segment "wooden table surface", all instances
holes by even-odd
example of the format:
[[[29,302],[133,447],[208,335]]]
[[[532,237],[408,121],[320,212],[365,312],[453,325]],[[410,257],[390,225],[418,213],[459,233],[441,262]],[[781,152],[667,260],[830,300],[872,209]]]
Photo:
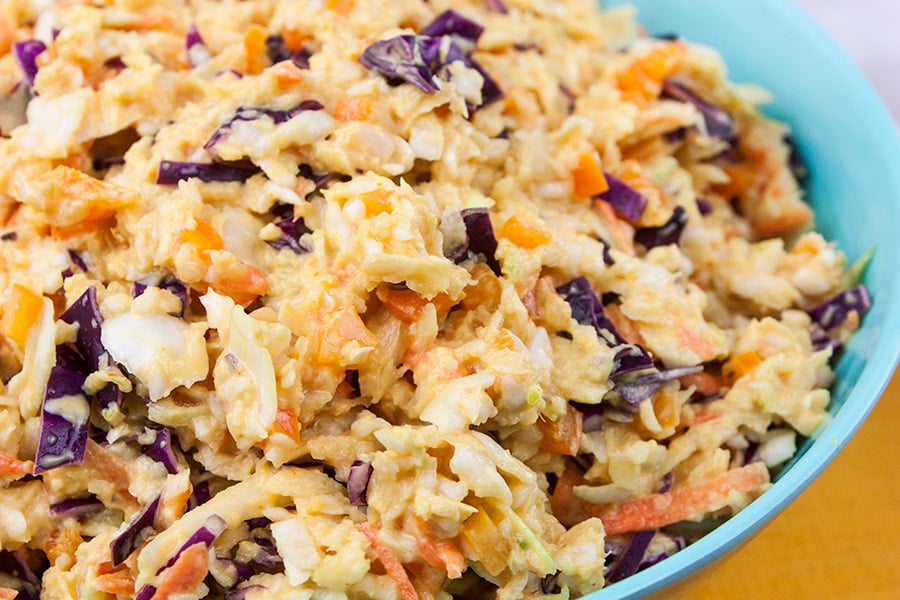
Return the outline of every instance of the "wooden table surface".
[[[669,595],[672,600],[740,600],[749,599],[826,600],[865,600],[900,599],[900,374],[898,370],[879,402],[861,428],[835,460],[805,492],[745,546],[710,573],[702,575],[684,589]]]

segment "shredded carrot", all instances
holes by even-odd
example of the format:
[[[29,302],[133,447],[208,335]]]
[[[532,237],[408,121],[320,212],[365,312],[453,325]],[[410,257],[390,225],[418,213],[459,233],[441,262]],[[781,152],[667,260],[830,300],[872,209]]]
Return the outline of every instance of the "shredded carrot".
[[[639,345],[643,347],[647,346],[646,342],[636,322],[627,317],[622,311],[620,305],[613,303],[604,306],[604,311],[612,322],[620,336],[629,343]]]
[[[99,575],[93,580],[92,585],[96,590],[109,594],[118,595],[133,595],[135,590],[135,579],[128,569],[124,569],[111,573]]]
[[[372,216],[385,212],[390,212],[392,207],[391,200],[393,192],[384,188],[377,188],[363,193],[359,197],[365,206],[367,215]]]
[[[296,28],[285,25],[281,31],[282,38],[284,41],[286,47],[293,52],[300,50],[303,45],[310,37],[306,32],[298,28]]]
[[[466,287],[461,304],[464,309],[469,311],[484,307],[491,311],[499,301],[501,293],[501,287],[500,280],[486,264],[478,263],[472,269],[470,275],[475,283]]]
[[[98,444],[89,438],[85,449],[84,467],[90,471],[92,477],[111,483],[124,501],[134,507],[141,507],[140,502],[129,492],[130,478],[129,470],[125,460],[110,450]]]
[[[243,41],[246,58],[247,68],[247,73],[252,74],[259,74],[265,66],[266,58],[266,40],[268,37],[268,31],[260,25],[252,24],[245,34]]]
[[[14,600],[18,595],[18,590],[2,587],[4,588],[0,588],[0,600]]]
[[[651,494],[627,501],[610,508],[598,508],[593,515],[601,518],[607,535],[659,528],[680,521],[699,518],[708,513],[726,506],[732,493],[745,495],[761,492],[769,482],[769,471],[763,462],[754,462],[742,467],[727,471],[702,482],[687,485],[665,493]]]
[[[0,452],[0,477],[11,477],[16,478],[31,473],[33,465],[32,461],[22,461],[5,453]]]
[[[468,517],[461,528],[460,536],[465,553],[481,563],[485,570],[493,576],[497,576],[508,567],[509,559],[512,549],[509,541],[496,524],[504,516],[488,514],[495,511],[488,502],[482,502],[478,512]]]
[[[555,421],[540,418],[536,424],[541,434],[540,446],[542,450],[555,454],[570,456],[576,456],[581,445],[583,417],[582,413],[568,404],[566,412]]]
[[[273,431],[285,435],[295,442],[299,444],[300,440],[300,430],[298,417],[292,410],[288,409],[279,408],[276,413],[276,417],[273,426]]]
[[[704,337],[688,327],[683,325],[680,325],[675,328],[679,338],[686,348],[696,353],[704,362],[716,358],[716,348]]]
[[[679,424],[681,403],[679,402],[677,394],[661,390],[652,398],[652,405],[657,421],[662,428],[670,428],[675,427]]]
[[[14,41],[14,29],[5,18],[0,18],[0,56],[4,56],[9,53],[10,50]]]
[[[381,286],[376,291],[377,296],[393,316],[402,321],[409,324],[415,323],[419,318],[428,301],[417,292],[407,289],[395,289],[388,286]]]
[[[60,556],[74,556],[78,548],[84,541],[80,533],[80,526],[71,522],[62,525],[47,538],[41,546],[44,551],[50,564],[53,565]]]
[[[575,196],[579,198],[589,198],[605,192],[609,189],[609,185],[596,155],[592,152],[585,152],[579,155],[577,166],[572,171],[572,176]]]
[[[191,244],[202,252],[207,252],[215,250],[221,250],[223,247],[223,241],[221,237],[210,224],[200,219],[196,219],[193,228],[184,230],[180,233],[179,242]]]
[[[209,552],[204,543],[198,542],[183,551],[173,565],[163,572],[156,590],[151,600],[166,600],[185,594],[195,593],[200,585],[206,577],[209,569]]]
[[[369,522],[355,524],[357,529],[365,535],[388,575],[396,583],[401,600],[418,600],[419,596],[411,582],[408,574],[397,556],[379,537],[377,528]]]
[[[452,540],[436,538],[427,522],[417,515],[413,515],[417,534],[416,537],[419,550],[422,557],[429,565],[444,572],[452,579],[460,578],[467,567],[466,559],[458,544]]]
[[[694,386],[698,392],[704,396],[712,396],[720,392],[724,384],[721,377],[706,371],[699,372],[678,378],[683,388]]]
[[[734,355],[726,362],[726,371],[730,372],[734,380],[739,379],[751,371],[764,361],[762,357],[757,351],[749,351]]]
[[[502,224],[498,232],[498,237],[508,239],[517,246],[527,249],[533,249],[550,242],[551,238],[546,234],[532,226],[522,223],[515,214]]]
[[[683,42],[676,41],[654,48],[644,55],[636,59],[623,71],[617,75],[617,84],[625,100],[641,104],[658,97],[662,89],[663,82],[677,71],[686,48]]]
[[[258,296],[267,294],[269,290],[268,281],[260,270],[253,266],[242,262],[237,272],[216,273],[208,283],[218,293],[229,296],[237,303],[243,306],[247,306],[255,300]]]
[[[359,96],[346,96],[340,98],[335,106],[334,117],[341,122],[358,121],[366,121],[371,118],[373,109],[371,101],[367,98]]]
[[[343,16],[348,16],[353,11],[355,4],[355,0],[326,0],[325,7],[329,10]]]
[[[2,319],[0,319],[0,328],[20,349],[24,347],[30,330],[37,321],[44,306],[42,296],[34,293],[18,283],[14,283],[9,296],[5,304]]]
[[[634,252],[633,234],[627,230],[626,224],[616,215],[615,211],[609,203],[601,199],[595,199],[594,206],[607,226],[617,248],[633,256]]]
[[[374,335],[365,325],[355,310],[351,308],[347,308],[329,313],[323,320],[323,324],[319,331],[317,360],[324,365],[340,365],[342,360],[342,352],[346,345],[355,343],[359,347],[375,346],[378,340]]]

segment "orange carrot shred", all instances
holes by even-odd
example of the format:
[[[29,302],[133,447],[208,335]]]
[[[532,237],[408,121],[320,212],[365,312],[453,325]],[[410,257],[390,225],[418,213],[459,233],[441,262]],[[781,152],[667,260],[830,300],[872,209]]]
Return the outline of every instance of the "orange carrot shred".
[[[550,237],[541,231],[529,225],[522,223],[517,216],[512,215],[501,227],[497,234],[499,237],[508,239],[517,246],[528,249],[533,249],[550,242]]]
[[[590,152],[583,152],[579,157],[576,167],[572,170],[572,174],[575,196],[579,198],[589,198],[605,192],[609,189],[608,183],[598,160],[594,153]]]
[[[554,422],[543,418],[538,420],[537,426],[542,435],[540,445],[541,449],[551,453],[569,456],[576,456],[581,444],[583,418],[582,413],[568,404],[565,413]]]
[[[44,305],[42,296],[36,294],[18,283],[14,283],[8,299],[5,305],[0,326],[5,334],[21,348],[24,348],[30,329],[37,321]]]
[[[151,600],[168,600],[173,597],[188,593],[195,592],[206,577],[209,569],[209,552],[204,543],[198,542],[183,551],[173,565],[163,572],[156,590]]]
[[[403,565],[397,556],[380,538],[376,527],[369,522],[355,524],[357,529],[365,535],[388,575],[396,583],[401,600],[418,600],[419,597]]]

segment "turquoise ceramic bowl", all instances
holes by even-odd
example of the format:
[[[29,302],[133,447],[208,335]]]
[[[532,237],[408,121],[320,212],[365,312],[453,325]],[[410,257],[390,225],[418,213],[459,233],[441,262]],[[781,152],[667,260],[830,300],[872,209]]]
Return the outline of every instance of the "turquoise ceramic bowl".
[[[895,124],[870,84],[838,46],[799,9],[786,0],[622,0],[601,2],[605,7],[629,3],[638,7],[638,20],[653,34],[676,33],[689,40],[713,46],[724,56],[732,81],[759,83],[773,93],[776,101],[764,109],[770,116],[789,123],[811,171],[806,193],[817,214],[817,229],[841,247],[852,262],[873,245],[876,251],[864,279],[875,301],[861,328],[837,362],[837,383],[833,389],[832,422],[806,443],[770,489],[748,507],[703,538],[667,560],[589,596],[590,600],[641,598],[687,580],[747,540],[797,497],[836,456],[875,405],[894,371],[900,352],[900,141]]]

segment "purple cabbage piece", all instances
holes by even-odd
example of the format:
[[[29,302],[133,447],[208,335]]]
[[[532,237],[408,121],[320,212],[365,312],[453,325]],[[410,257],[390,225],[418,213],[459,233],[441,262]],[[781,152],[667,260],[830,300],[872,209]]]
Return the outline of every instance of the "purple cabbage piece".
[[[592,325],[597,332],[599,337],[611,348],[628,343],[617,333],[613,323],[606,314],[599,298],[589,282],[585,277],[581,276],[558,288],[557,291],[569,304],[573,318],[582,325]]]
[[[59,318],[67,323],[78,325],[75,347],[87,363],[87,374],[96,370],[100,367],[102,357],[108,354],[101,340],[101,326],[103,321],[96,298],[96,291],[95,287],[89,287]],[[118,386],[112,384],[108,384],[95,395],[102,409],[121,405],[122,399],[122,393]]]
[[[221,577],[216,577],[217,582],[225,588],[230,589],[247,580],[255,574],[253,568],[245,562],[232,559],[219,557],[215,560],[227,573],[227,579],[223,581]]]
[[[316,111],[321,110],[325,107],[317,100],[305,100],[292,107],[284,110],[263,107],[243,106],[237,109],[225,122],[218,126],[209,139],[204,145],[204,149],[209,150],[213,149],[215,145],[227,137],[231,131],[233,124],[238,121],[251,121],[268,117],[276,124],[284,123],[302,112],[311,110]]]
[[[207,62],[211,57],[210,53],[196,25],[192,23],[187,31],[185,39],[185,46],[189,62],[191,66],[196,66]]]
[[[160,496],[156,496],[153,500],[142,508],[132,519],[125,529],[115,535],[110,543],[112,567],[115,569],[127,559],[129,555],[154,533],[153,524],[159,508]]]
[[[135,596],[135,600],[151,600],[157,590],[157,588],[151,585],[147,584],[140,589]]]
[[[644,530],[633,533],[628,542],[616,558],[606,575],[606,580],[610,583],[614,583],[634,574],[638,571],[646,551],[655,534],[655,530]]]
[[[814,350],[819,351],[829,348],[831,349],[831,356],[830,360],[834,361],[839,354],[844,349],[844,344],[840,341],[830,337],[824,329],[817,323],[813,323],[810,332],[810,340]]]
[[[413,84],[426,93],[435,93],[441,89],[436,79],[449,77],[445,67],[454,61],[462,61],[467,67],[477,70],[483,78],[481,107],[504,97],[502,90],[479,63],[471,56],[471,52],[483,30],[482,26],[450,10],[443,13],[424,29],[422,35],[407,34],[388,39],[376,41],[363,52],[358,59],[361,64],[383,76],[393,86],[404,82]],[[443,45],[443,37],[450,37],[449,45]],[[479,107],[469,105],[470,112]]]
[[[258,545],[258,551],[251,561],[262,569],[268,572],[277,572],[283,569],[283,559],[278,553],[277,548],[273,540],[267,535],[253,535],[252,540]]]
[[[736,143],[738,139],[736,125],[732,116],[726,111],[705,100],[699,96],[686,85],[670,78],[663,83],[663,96],[683,102],[691,104],[696,107],[703,117],[709,135],[727,142],[732,145]]]
[[[14,43],[12,49],[15,57],[25,76],[26,82],[34,95],[34,84],[38,69],[36,62],[36,57],[46,50],[46,45],[41,41],[34,39],[22,41]]]
[[[508,9],[502,0],[483,0],[488,10],[501,14],[508,14]]]
[[[303,218],[296,219],[288,218],[279,220],[274,223],[281,230],[281,236],[279,239],[265,242],[275,249],[288,249],[299,255],[305,254],[312,251],[301,243],[302,236],[313,231],[307,227]]]
[[[180,318],[184,317],[186,309],[189,303],[189,287],[183,282],[171,275],[167,275],[156,283],[151,283],[139,281],[135,282],[133,288],[133,295],[135,298],[143,294],[150,285],[169,291],[181,301],[181,308],[178,314]]]
[[[105,508],[102,502],[95,497],[90,497],[69,499],[49,505],[49,513],[51,517],[62,520],[69,518],[79,519],[100,512]]]
[[[311,50],[305,47],[302,47],[294,52],[290,57],[294,65],[298,68],[304,70],[308,70],[310,67],[310,59],[313,53]]]
[[[604,418],[603,413],[603,406],[600,404],[587,404],[572,402],[573,406],[582,413],[582,428],[583,432],[588,432],[599,431],[603,429]]]
[[[69,257],[72,263],[76,266],[83,272],[88,272],[88,266],[80,255],[75,251],[70,249],[68,252]]]
[[[265,45],[268,58],[273,65],[283,61],[291,59],[291,52],[286,45],[283,36],[279,34],[272,34],[265,41]]]
[[[825,330],[830,329],[844,322],[851,311],[855,311],[861,315],[871,307],[871,298],[866,287],[861,284],[854,287],[841,291],[833,297],[811,309],[809,313],[813,320]]]
[[[686,542],[683,537],[666,534],[662,532],[657,532],[649,547],[645,553],[644,557],[638,569],[639,571],[650,567],[658,563],[686,547]],[[665,544],[656,543],[662,538],[665,542]],[[659,550],[655,549],[661,545],[665,546]]]
[[[667,132],[663,134],[665,141],[671,144],[676,144],[682,141],[686,138],[689,128],[687,127],[680,127],[673,130]]]
[[[435,67],[425,61],[427,56],[435,57],[441,41],[409,34],[377,41],[371,45],[360,55],[358,60],[364,66],[379,73],[391,83],[408,82],[418,87],[425,93],[435,93],[440,89],[434,80]]]
[[[156,435],[153,443],[142,448],[142,452],[151,459],[164,465],[167,470],[170,474],[177,474],[180,470],[177,456],[174,450],[174,440],[170,428],[164,428],[156,431]]]
[[[663,225],[656,227],[648,227],[640,228],[635,231],[634,238],[635,241],[648,249],[658,246],[672,245],[673,244],[677,245],[688,221],[688,215],[685,209],[681,206],[676,206],[671,217]]]
[[[614,391],[618,397],[611,399],[616,406],[633,413],[637,411],[640,403],[650,397],[659,390],[664,383],[673,380],[702,371],[703,367],[699,365],[690,367],[681,367],[667,370],[655,371],[639,375],[631,380],[616,380]]]
[[[0,99],[0,134],[8,136],[14,128],[27,123],[27,107],[32,97],[31,89],[28,85],[20,81],[13,88],[10,93]]]
[[[172,566],[176,562],[183,552],[192,546],[199,543],[203,543],[208,549],[215,541],[227,528],[227,522],[217,515],[211,515],[197,531],[188,538],[185,542],[158,572],[157,574]]]
[[[39,474],[58,467],[73,464],[81,464],[84,459],[89,430],[90,402],[82,391],[89,369],[78,354],[66,346],[59,346],[57,350],[56,364],[51,370],[45,392],[42,408],[40,437],[35,459],[34,474]]]
[[[784,133],[783,140],[789,149],[789,157],[788,164],[791,171],[797,181],[802,181],[809,177],[809,169],[800,152],[795,139],[791,133]]]
[[[209,163],[185,162],[162,160],[160,165],[156,183],[160,185],[174,185],[183,180],[197,178],[204,182],[244,182],[261,170],[255,166],[249,166],[244,163]]]
[[[710,202],[704,199],[698,198],[696,200],[697,208],[699,212],[702,216],[707,216],[713,213],[713,207]]]
[[[249,531],[264,528],[270,525],[272,521],[266,517],[256,517],[245,520],[245,524],[247,525]]]
[[[484,30],[483,26],[473,21],[451,9],[442,13],[424,29],[420,33],[420,35],[431,37],[451,36],[458,40],[463,40],[474,47]]]
[[[198,506],[203,504],[211,499],[212,495],[208,481],[201,481],[194,485],[192,493],[187,502],[187,509],[188,511],[192,510]]]
[[[367,489],[370,478],[373,472],[373,467],[370,462],[359,460],[355,460],[350,469],[347,484],[348,492],[350,503],[356,506],[367,506]]]
[[[545,576],[541,579],[541,589],[542,593],[550,595],[558,594],[561,590],[558,581],[559,571]]]
[[[446,254],[447,258],[455,263],[460,264],[472,256],[484,261],[496,275],[501,276],[501,267],[496,258],[497,242],[491,221],[489,212],[487,208],[476,207],[462,210],[460,214],[466,233],[466,240],[464,244],[453,249]]]
[[[326,172],[318,173],[314,172],[311,166],[307,164],[301,164],[298,170],[298,175],[313,182],[315,186],[315,191],[320,190],[333,181],[348,181],[350,177],[341,173],[331,172]],[[293,217],[293,209],[291,206],[291,212],[289,216]],[[289,215],[282,215],[283,219]]]
[[[635,222],[639,220],[645,209],[647,204],[647,198],[631,187],[619,179],[607,173],[606,172],[605,177],[610,188],[597,197],[609,203],[613,209],[629,220]]]
[[[17,600],[39,600],[41,593],[41,579],[29,565],[25,548],[14,551],[0,550],[0,573],[17,580],[16,588],[18,591]]]

